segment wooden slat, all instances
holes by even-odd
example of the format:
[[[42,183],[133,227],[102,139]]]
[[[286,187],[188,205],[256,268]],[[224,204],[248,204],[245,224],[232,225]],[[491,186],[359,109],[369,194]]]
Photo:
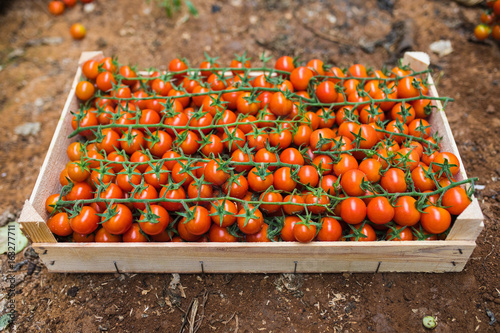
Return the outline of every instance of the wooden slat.
[[[51,272],[115,272],[117,268],[121,272],[161,272],[202,273],[202,264],[205,273],[250,273],[265,272],[269,273],[284,272],[346,272],[377,272],[402,272],[406,271],[431,272],[461,271],[475,246],[474,242],[452,241],[427,241],[425,242],[375,242],[371,243],[317,242],[308,244],[286,243],[261,244],[235,243],[224,244],[216,243],[147,243],[127,244],[123,243],[107,244],[96,243],[92,244],[72,243],[46,244],[34,244],[35,250],[39,253],[42,260]]]

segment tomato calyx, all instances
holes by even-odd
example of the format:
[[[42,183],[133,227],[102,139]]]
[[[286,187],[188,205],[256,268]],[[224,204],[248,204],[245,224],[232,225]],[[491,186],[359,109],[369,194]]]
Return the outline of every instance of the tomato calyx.
[[[153,213],[152,209],[151,211],[151,206],[148,202],[146,205],[146,209],[142,211],[142,213],[143,219],[137,221],[139,224],[140,226],[140,223],[155,223],[153,224],[159,223],[159,218],[161,217]]]
[[[234,59],[242,64],[244,64],[251,60],[251,57],[247,57],[247,51],[244,51],[244,52],[241,56],[237,54],[234,54],[235,58]]]
[[[345,239],[349,239],[349,238],[355,241],[357,241],[368,238],[369,237],[362,232],[364,226],[369,222],[365,221],[364,221],[359,224],[355,225],[349,224],[347,224],[350,229],[351,229],[351,233],[344,236]]]
[[[261,217],[256,214],[255,213],[259,211],[258,206],[251,205],[246,202],[243,203],[244,210],[243,214],[240,214],[234,215],[239,218],[240,217],[244,218],[244,222],[242,225],[246,227],[250,220],[257,219]]]

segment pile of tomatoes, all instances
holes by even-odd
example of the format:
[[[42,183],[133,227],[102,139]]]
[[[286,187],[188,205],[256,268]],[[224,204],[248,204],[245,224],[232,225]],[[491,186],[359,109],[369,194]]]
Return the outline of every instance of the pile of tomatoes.
[[[59,175],[62,191],[47,198],[46,207],[50,215],[47,225],[59,240],[86,242],[208,241],[212,242],[327,241],[432,240],[445,237],[454,220],[471,202],[468,191],[463,187],[469,180],[457,182],[454,177],[459,171],[459,161],[453,153],[441,152],[437,133],[432,134],[428,119],[438,98],[430,96],[426,80],[428,71],[416,73],[401,65],[387,72],[370,70],[359,64],[343,69],[325,64],[317,58],[301,65],[288,56],[280,57],[271,68],[266,66],[268,59],[262,57],[263,66],[251,67],[250,58],[237,56],[225,69],[211,57],[196,67],[189,67],[186,60],[175,59],[170,62],[166,73],[151,71],[142,74],[132,67],[118,64],[115,59],[89,60],[82,65],[83,77],[76,87],[76,95],[81,103],[80,110],[73,110],[73,135],[81,138],[67,147],[69,162]]]
[[[475,27],[474,33],[475,37],[479,40],[485,40],[491,35],[492,38],[496,40],[500,40],[500,0],[488,0],[487,3],[488,9],[482,13],[480,19],[482,23]]]

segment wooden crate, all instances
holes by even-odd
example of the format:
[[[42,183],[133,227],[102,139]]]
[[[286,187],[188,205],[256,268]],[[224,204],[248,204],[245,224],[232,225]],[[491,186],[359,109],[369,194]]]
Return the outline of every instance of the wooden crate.
[[[461,272],[476,245],[475,241],[483,227],[483,217],[477,199],[457,218],[447,240],[435,241],[395,242],[317,242],[306,244],[282,242],[274,243],[148,243],[139,244],[121,243],[110,244],[88,243],[58,243],[44,222],[49,218],[43,203],[49,195],[60,191],[59,174],[67,162],[66,147],[77,138],[67,139],[72,130],[70,110],[78,110],[75,88],[81,76],[81,66],[79,66],[70,92],[31,197],[26,202],[19,220],[23,230],[31,240],[35,249],[50,272],[146,272],[213,273],[344,272]],[[460,158],[454,139],[441,104],[436,101],[437,110],[429,120],[434,130],[438,130],[443,137],[442,150],[452,152]],[[419,52],[407,52],[403,61],[417,71],[425,70],[429,64],[429,55]],[[103,59],[102,52],[83,52],[79,65],[90,59]],[[466,179],[466,174],[462,162],[457,180]],[[431,77],[429,76],[431,96],[438,96]]]

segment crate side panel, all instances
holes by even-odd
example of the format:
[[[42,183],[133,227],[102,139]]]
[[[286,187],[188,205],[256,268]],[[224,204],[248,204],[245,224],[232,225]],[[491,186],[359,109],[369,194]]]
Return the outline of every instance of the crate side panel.
[[[76,86],[80,79],[81,75],[81,67],[78,67],[69,93],[55,131],[44,161],[29,201],[33,208],[45,222],[48,218],[48,214],[45,209],[45,199],[52,194],[60,192],[61,187],[59,181],[59,175],[68,161],[66,150],[69,144],[77,140],[76,137],[69,139],[68,136],[73,130],[71,126],[72,111],[78,111],[78,102],[75,93]],[[91,59],[98,59],[102,58],[102,52],[83,52],[78,64],[81,64],[85,61]],[[32,240],[38,239],[38,235],[34,235],[33,231],[41,225],[38,220],[32,227],[26,225],[30,222],[27,218],[24,224],[24,229]],[[44,234],[43,229],[40,233]]]
[[[475,246],[474,242],[442,242],[429,242],[394,243],[352,244],[348,246],[343,243],[297,244],[192,244],[104,244],[36,244],[35,248],[50,271],[59,272],[115,272],[117,268],[122,272],[164,272],[197,273],[203,271],[212,273],[301,272],[365,272],[388,271],[402,272],[407,271],[433,272],[458,271],[462,269]]]
[[[475,241],[482,229],[484,224],[482,222],[484,218],[476,198],[473,197],[473,201],[469,207],[457,218],[447,238],[449,240],[466,240]],[[442,151],[446,151],[451,152],[457,156],[460,164],[460,172],[454,177],[459,181],[467,179],[467,175],[452,132],[450,127],[441,101],[436,100],[432,102],[436,108],[432,115],[429,117],[429,121],[433,135],[437,131],[441,137],[442,135],[441,146]],[[415,71],[423,71],[429,66],[429,58],[427,54],[420,52],[406,52],[404,59],[405,63],[409,64]],[[430,96],[435,97],[440,97],[431,75],[428,75],[428,79]]]

